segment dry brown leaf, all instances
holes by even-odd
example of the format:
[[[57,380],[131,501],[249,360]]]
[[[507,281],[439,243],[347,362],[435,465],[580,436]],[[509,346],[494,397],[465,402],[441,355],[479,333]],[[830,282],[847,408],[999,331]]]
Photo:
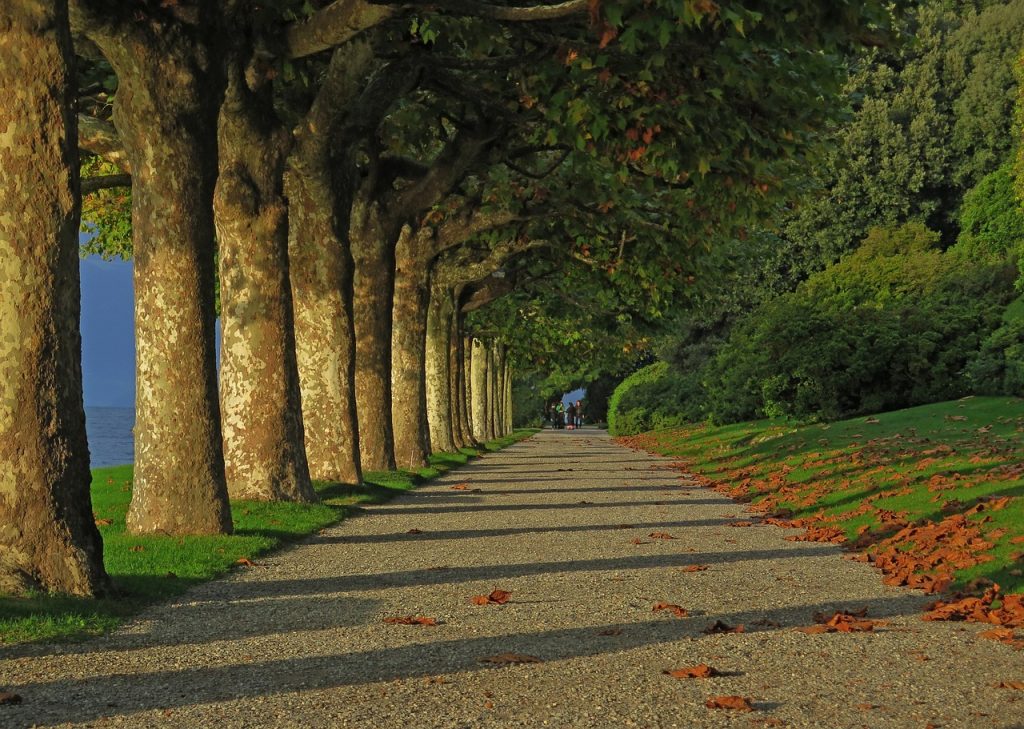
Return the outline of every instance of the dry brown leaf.
[[[605,629],[598,632],[597,635],[602,636],[617,636],[623,633],[623,628],[608,628],[610,629]]]
[[[22,701],[22,697],[16,693],[8,692],[0,692],[0,705],[7,705],[20,704]]]
[[[731,626],[720,620],[716,620],[714,623],[704,628],[702,632],[706,634],[732,634],[744,633],[745,629],[743,625]]]
[[[998,688],[1004,688],[1011,689],[1020,690],[1024,691],[1024,681],[1001,681],[995,686]]]
[[[459,483],[450,487],[451,490],[467,490],[470,488],[468,483]]]
[[[705,571],[709,569],[708,565],[698,564],[692,564],[680,568],[681,571],[690,573],[694,572],[698,572]]]
[[[496,589],[489,594],[473,596],[471,600],[474,605],[482,605],[495,604],[502,605],[509,602],[512,593],[504,590]]]
[[[656,531],[649,534],[648,537],[655,539],[672,540],[677,539],[669,533],[665,532]]]
[[[664,670],[663,673],[677,679],[690,678],[706,678],[721,675],[718,670],[706,664],[699,664],[695,666],[671,670]]]
[[[105,518],[96,518],[95,521],[96,526],[108,526],[112,524],[112,520]]]
[[[422,530],[415,528],[409,530],[405,533],[412,535],[416,535],[421,534],[424,532]]]
[[[741,696],[715,696],[708,699],[705,704],[707,708],[718,709],[725,709],[750,712],[755,710],[749,699]]]
[[[684,618],[688,616],[687,610],[678,605],[664,602],[659,602],[653,606],[653,612],[657,612],[665,610],[670,611],[678,618]]]
[[[255,564],[247,558],[243,557],[236,560],[236,564],[248,567],[255,566]]]
[[[650,544],[651,542],[643,540],[639,538],[635,538],[630,541],[631,544],[636,545],[641,545]]]
[[[136,552],[136,553],[145,551],[145,547],[142,545],[133,545],[130,549],[131,552]]]
[[[480,663],[485,663],[495,665],[511,665],[535,663],[542,663],[542,659],[530,655],[514,653],[509,652],[478,659]]]
[[[419,616],[403,616],[399,617],[388,617],[383,619],[384,624],[397,625],[406,625],[435,626],[438,624],[435,618]]]
[[[732,527],[752,527],[754,524],[750,521],[734,521],[736,522],[731,522],[726,525]]]

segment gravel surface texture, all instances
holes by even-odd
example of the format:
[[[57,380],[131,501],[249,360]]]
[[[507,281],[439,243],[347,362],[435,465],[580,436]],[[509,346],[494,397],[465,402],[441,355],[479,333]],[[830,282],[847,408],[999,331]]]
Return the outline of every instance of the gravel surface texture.
[[[659,458],[620,447],[598,430],[546,432],[475,462],[392,503],[372,508],[295,546],[149,610],[113,635],[79,644],[0,649],[0,690],[21,694],[22,704],[0,706],[0,727],[52,726],[177,727],[903,727],[1024,727],[1024,691],[998,687],[999,682],[1024,680],[1024,653],[978,636],[981,625],[922,622],[919,612],[928,599],[909,590],[884,587],[877,572],[829,545],[785,541],[788,531],[771,526],[733,527],[744,508],[690,481]],[[862,608],[887,623],[870,633],[810,635],[794,629],[813,624],[813,613]],[[701,679],[675,679],[662,672],[706,662],[725,675]],[[710,696],[749,697],[753,712],[706,708]],[[507,604],[473,605],[471,597],[499,589],[512,593]],[[480,660],[509,653],[535,657],[538,663],[493,665]],[[385,617],[434,617],[437,626],[386,625]],[[716,621],[745,626],[745,633],[706,635],[701,631]],[[652,610],[659,601],[682,606],[688,616]]]

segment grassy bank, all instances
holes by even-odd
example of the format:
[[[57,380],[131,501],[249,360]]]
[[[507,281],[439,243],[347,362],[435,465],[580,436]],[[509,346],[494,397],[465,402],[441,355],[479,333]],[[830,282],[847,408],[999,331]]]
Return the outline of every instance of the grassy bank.
[[[1004,594],[1024,591],[1024,439],[1024,400],[1004,397],[974,397],[828,424],[797,425],[776,419],[718,427],[701,425],[655,431],[623,440],[631,445],[678,458],[680,466],[699,475],[705,483],[770,515],[779,525],[805,528],[804,539],[848,544],[885,571],[888,583],[916,586],[933,592],[980,587],[979,578],[999,583]]]
[[[104,540],[104,562],[122,595],[114,599],[90,600],[42,595],[19,598],[0,597],[0,644],[76,639],[105,632],[153,602],[178,594],[193,585],[218,577],[233,568],[245,568],[245,562],[337,522],[357,512],[361,505],[382,503],[469,461],[483,453],[472,449],[432,455],[429,466],[417,471],[368,472],[360,486],[318,481],[315,485],[322,502],[312,505],[242,501],[231,503],[235,529],[233,535],[203,537],[133,536],[125,533],[125,518],[131,496],[132,467],[128,466],[93,469],[92,493],[94,513]],[[522,429],[506,437],[484,444],[484,452],[497,451],[536,432]]]

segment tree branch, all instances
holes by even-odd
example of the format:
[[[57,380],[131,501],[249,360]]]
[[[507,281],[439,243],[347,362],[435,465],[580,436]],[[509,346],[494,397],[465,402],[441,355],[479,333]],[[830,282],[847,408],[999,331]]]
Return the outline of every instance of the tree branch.
[[[78,144],[80,148],[92,154],[96,155],[113,164],[126,173],[131,174],[130,163],[122,143],[114,126],[108,122],[93,117],[80,114],[78,118]]]
[[[341,45],[365,31],[378,25],[395,16],[399,11],[399,6],[367,3],[363,0],[337,0],[304,20],[295,22],[286,29],[286,44],[288,56],[294,59],[303,57]]]
[[[516,22],[529,22],[556,19],[579,13],[587,12],[590,0],[570,0],[555,4],[527,6],[505,6],[474,2],[470,0],[412,0],[406,4],[413,7],[420,6],[429,6],[441,13]]]
[[[81,194],[84,196],[104,189],[108,189],[118,187],[130,187],[132,183],[131,175],[127,174],[115,174],[93,177],[86,177],[81,179]]]

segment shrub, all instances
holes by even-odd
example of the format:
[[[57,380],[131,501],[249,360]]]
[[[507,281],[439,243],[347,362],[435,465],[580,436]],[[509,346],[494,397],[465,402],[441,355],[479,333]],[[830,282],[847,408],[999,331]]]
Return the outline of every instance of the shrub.
[[[985,339],[978,353],[969,366],[967,372],[973,391],[979,394],[1024,396],[1024,297],[1016,300],[1004,313],[1002,324]]]
[[[681,377],[665,362],[657,362],[635,372],[620,383],[609,400],[608,413],[609,432],[614,436],[630,435],[650,430],[678,425],[687,420],[684,416],[687,380]]]

